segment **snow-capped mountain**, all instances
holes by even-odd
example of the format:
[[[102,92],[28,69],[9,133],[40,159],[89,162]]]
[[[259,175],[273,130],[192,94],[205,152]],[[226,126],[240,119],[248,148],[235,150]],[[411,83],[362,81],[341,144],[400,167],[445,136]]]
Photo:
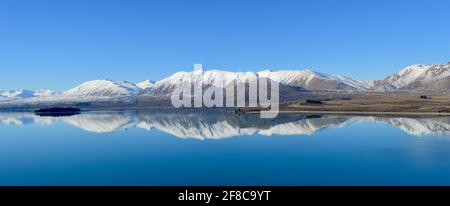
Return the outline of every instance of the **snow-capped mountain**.
[[[306,69],[308,70],[290,70],[270,71],[268,70],[257,72],[258,77],[269,77],[274,80],[286,85],[300,87],[313,90],[365,90],[370,88],[370,82],[351,78],[338,75],[332,75],[313,71]]]
[[[144,81],[137,83],[136,82],[136,86],[143,90],[149,89],[153,87],[154,87],[155,83],[154,81],[148,80],[144,80]]]
[[[247,79],[251,79],[257,77],[255,73],[249,72],[230,72],[218,70],[211,70],[207,71],[179,72],[174,74],[169,77],[159,81],[154,84],[154,86],[146,90],[146,93],[155,96],[162,96],[169,95],[177,88],[187,85],[187,82],[196,82],[198,83],[203,82],[204,85],[211,85],[222,86],[221,83],[226,81],[228,77],[229,78],[235,79],[237,84]]]
[[[331,90],[362,91],[370,90],[385,91],[408,90],[415,90],[450,91],[450,63],[448,64],[436,64],[429,66],[418,64],[407,67],[394,74],[379,80],[360,80],[338,75],[334,75],[317,72],[310,70],[284,70],[274,71],[266,70],[255,72],[232,72],[220,70],[198,70],[190,72],[178,72],[166,78],[156,82],[147,80],[134,84],[126,81],[96,80],[87,82],[75,88],[63,93],[64,95],[77,96],[122,96],[144,94],[155,96],[166,96],[171,94],[175,89],[186,85],[187,82],[201,82],[205,85],[223,86],[221,82],[231,83],[226,81],[234,79],[236,84],[242,84],[246,81],[258,78],[269,78],[286,86],[303,88],[309,90]]]
[[[2,96],[10,98],[28,98],[33,97],[35,96],[35,92],[30,90],[19,90],[17,91],[11,90],[2,93]]]
[[[316,72],[309,70],[287,70],[275,71],[265,70],[257,72],[232,72],[220,70],[210,70],[206,71],[178,72],[169,77],[157,82],[152,86],[147,88],[147,93],[155,96],[162,95],[170,95],[172,91],[187,84],[185,82],[203,82],[204,85],[221,85],[222,82],[231,83],[226,81],[230,79],[234,79],[236,84],[242,84],[249,80],[260,78],[269,78],[284,85],[295,87],[299,87],[312,90],[368,90],[371,86],[369,81],[358,80],[347,77],[332,75]]]
[[[48,90],[42,89],[34,91],[30,90],[23,89],[21,90],[16,90],[18,91],[13,90],[2,92],[0,93],[0,97],[2,97],[4,99],[25,99],[35,97],[46,97],[51,96],[57,94],[57,93],[51,90]]]
[[[374,85],[373,89],[378,90],[386,91],[403,90],[416,90],[439,91],[450,91],[450,63],[448,64],[436,64],[429,66],[424,65],[420,64],[409,66],[392,75],[388,76],[381,80],[374,81]]]
[[[43,97],[47,97],[55,95],[59,94],[58,93],[52,90],[46,89],[38,89],[40,90],[36,90],[34,94],[34,96]]]
[[[67,96],[95,97],[111,97],[138,95],[142,91],[139,87],[132,83],[125,81],[100,80],[99,80],[92,80],[94,81],[89,81],[82,84],[76,87],[66,91],[61,94]]]
[[[281,70],[277,71],[265,70],[254,72],[232,72],[220,70],[206,70],[200,69],[190,72],[178,72],[166,78],[156,82],[146,80],[135,84],[126,81],[96,80],[86,82],[72,89],[66,91],[62,93],[58,93],[51,90],[24,90],[0,92],[0,100],[4,105],[21,103],[34,104],[41,102],[74,102],[84,100],[95,101],[97,98],[103,100],[110,98],[115,98],[131,100],[129,97],[133,97],[139,95],[148,95],[156,97],[167,97],[177,88],[185,86],[187,82],[202,82],[204,86],[223,86],[223,81],[226,84],[231,83],[225,81],[235,80],[235,84],[243,84],[247,81],[255,80],[258,78],[269,78],[280,83],[280,94],[283,98],[294,97],[301,91],[297,88],[301,88],[312,91],[317,90],[371,91],[395,91],[399,90],[414,91],[450,91],[450,63],[446,64],[436,64],[429,66],[418,64],[406,67],[398,72],[379,80],[375,80],[365,81],[337,75],[333,75],[317,72],[310,70]]]

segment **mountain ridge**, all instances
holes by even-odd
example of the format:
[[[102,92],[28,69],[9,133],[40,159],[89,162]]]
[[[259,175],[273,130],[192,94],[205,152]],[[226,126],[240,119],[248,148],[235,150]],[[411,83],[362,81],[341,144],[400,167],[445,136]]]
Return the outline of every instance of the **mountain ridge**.
[[[82,97],[98,98],[127,97],[140,95],[161,96],[169,96],[175,89],[185,85],[188,81],[204,82],[204,84],[215,86],[222,82],[229,80],[225,77],[232,77],[238,84],[253,78],[270,78],[286,86],[309,90],[334,91],[378,91],[382,92],[403,91],[450,91],[450,62],[446,64],[434,64],[429,66],[421,64],[415,64],[404,68],[397,72],[377,80],[361,80],[339,75],[335,75],[318,72],[307,69],[301,70],[263,70],[255,72],[233,72],[222,70],[198,70],[189,72],[181,71],[158,81],[145,80],[141,82],[135,83],[124,81],[103,80],[101,79],[88,81],[66,91],[59,93],[49,90],[24,90],[0,92],[0,101],[27,99],[41,99],[59,97],[55,99]]]

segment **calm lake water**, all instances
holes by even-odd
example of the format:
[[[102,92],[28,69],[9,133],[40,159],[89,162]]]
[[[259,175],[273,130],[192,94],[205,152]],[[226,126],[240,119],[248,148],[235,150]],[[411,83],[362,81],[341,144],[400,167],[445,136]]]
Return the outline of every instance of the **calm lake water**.
[[[260,119],[258,115],[236,115],[222,112],[150,111],[89,112],[67,117],[42,117],[29,113],[0,112],[0,185],[450,185],[450,117],[429,118],[340,116],[318,115],[281,115],[275,119]]]

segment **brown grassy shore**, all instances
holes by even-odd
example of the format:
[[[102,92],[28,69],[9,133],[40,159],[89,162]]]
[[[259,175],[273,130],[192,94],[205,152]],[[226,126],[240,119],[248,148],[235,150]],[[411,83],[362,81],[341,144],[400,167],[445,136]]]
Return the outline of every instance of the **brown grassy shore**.
[[[325,114],[380,115],[433,115],[450,116],[450,93],[422,93],[400,92],[385,93],[377,92],[364,92],[360,93],[347,93],[339,95],[332,95],[331,97],[325,93],[314,96],[309,95],[307,99],[303,99],[281,103],[280,108],[280,113],[297,113],[320,114]],[[243,108],[242,112],[249,112],[253,113],[258,112],[258,109],[247,109]]]

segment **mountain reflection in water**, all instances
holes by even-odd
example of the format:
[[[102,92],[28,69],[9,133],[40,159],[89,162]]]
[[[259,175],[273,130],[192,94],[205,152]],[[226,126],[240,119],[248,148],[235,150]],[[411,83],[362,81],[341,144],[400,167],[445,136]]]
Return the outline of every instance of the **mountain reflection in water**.
[[[47,116],[38,116],[32,113],[0,112],[0,124],[15,125],[38,124],[49,125],[58,122],[69,124],[90,132],[101,133],[111,132],[135,128],[140,128],[148,130],[156,129],[180,138],[213,139],[219,139],[223,138],[258,134],[266,136],[277,135],[310,135],[327,128],[338,128],[358,122],[369,121],[389,124],[410,134],[416,136],[435,135],[446,136],[450,136],[450,117],[381,117],[359,116],[331,115],[314,115],[280,114],[276,119],[261,119],[259,115],[237,115],[226,112],[220,111],[212,113],[207,111],[181,111],[165,110],[161,111],[147,110],[139,111],[101,112],[87,112],[72,116],[51,117]]]

